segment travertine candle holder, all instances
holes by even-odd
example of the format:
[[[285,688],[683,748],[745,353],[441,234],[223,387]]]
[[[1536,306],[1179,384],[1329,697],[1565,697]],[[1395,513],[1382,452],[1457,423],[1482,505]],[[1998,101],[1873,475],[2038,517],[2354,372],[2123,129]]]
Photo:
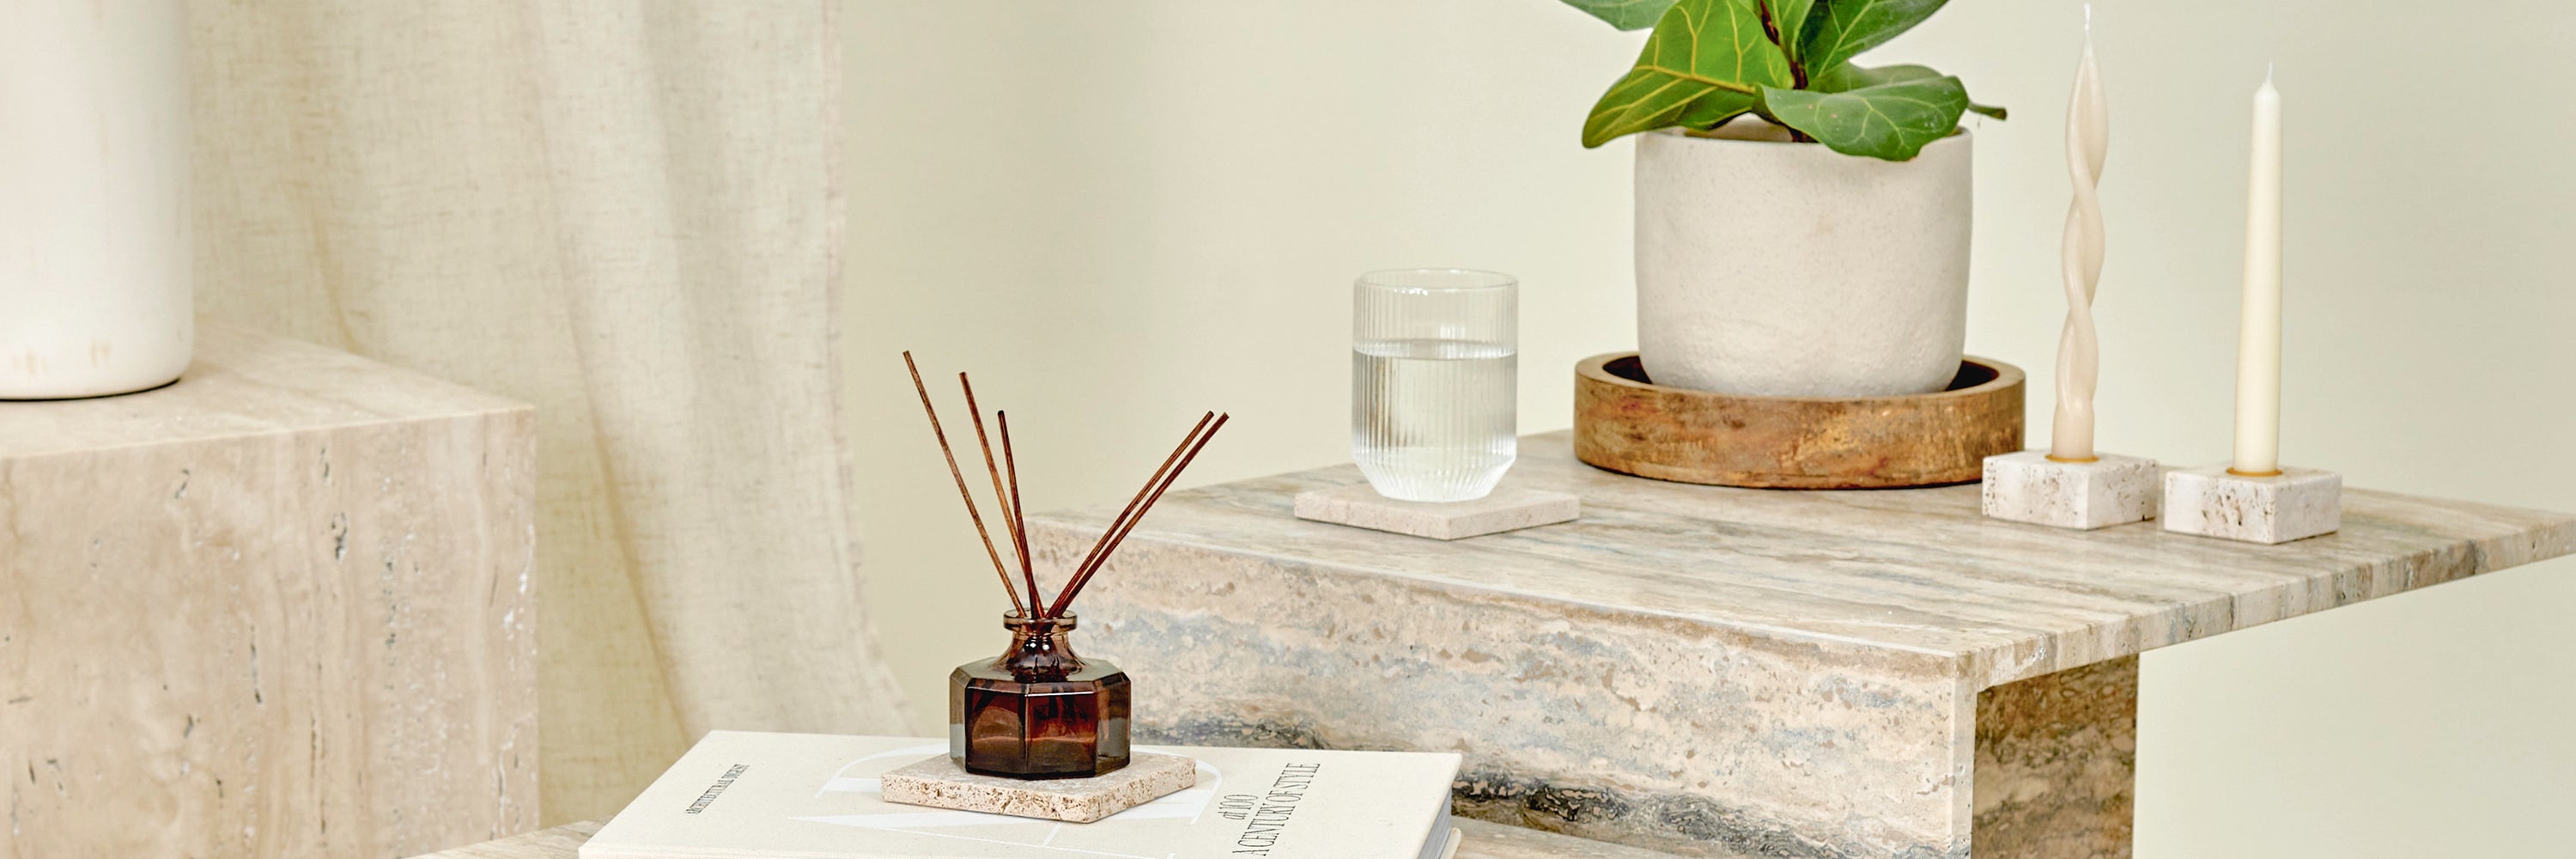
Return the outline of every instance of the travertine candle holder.
[[[2158,469],[2155,460],[2101,453],[2092,461],[2072,462],[2051,459],[2045,451],[2032,450],[1987,457],[1983,466],[1983,513],[1988,517],[2071,529],[2088,530],[2156,518],[2159,498]]]
[[[2277,544],[2338,531],[2341,515],[2341,478],[2338,472],[2285,467],[2276,475],[2260,476],[2235,473],[2223,464],[2166,473],[2162,516],[2165,530],[2256,543]]]

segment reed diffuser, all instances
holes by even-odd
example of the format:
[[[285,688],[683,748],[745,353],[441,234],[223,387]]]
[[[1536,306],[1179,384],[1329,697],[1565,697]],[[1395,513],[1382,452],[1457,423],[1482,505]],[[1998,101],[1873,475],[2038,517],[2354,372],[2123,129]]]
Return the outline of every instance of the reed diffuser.
[[[1135,526],[1228,419],[1227,415],[1205,414],[1114,519],[1072,571],[1051,601],[1043,601],[1030,551],[1006,413],[996,410],[995,421],[1002,451],[998,462],[966,372],[957,374],[992,485],[993,501],[1007,532],[1005,542],[1019,572],[1017,582],[994,541],[950,445],[910,352],[902,353],[936,439],[978,535],[1013,607],[1002,618],[1011,642],[1000,656],[959,665],[951,674],[949,705],[950,757],[969,773],[1027,779],[1078,778],[1108,774],[1129,764],[1130,679],[1113,663],[1077,656],[1068,639],[1078,620],[1071,603]]]

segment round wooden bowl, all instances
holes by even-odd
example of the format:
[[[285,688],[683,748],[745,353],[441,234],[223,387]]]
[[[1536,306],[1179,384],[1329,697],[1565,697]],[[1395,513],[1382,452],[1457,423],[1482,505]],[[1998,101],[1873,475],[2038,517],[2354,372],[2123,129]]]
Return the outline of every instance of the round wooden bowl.
[[[1573,437],[1576,457],[1592,466],[1632,475],[1688,483],[1767,488],[1842,489],[1930,486],[1979,480],[1984,457],[2022,449],[2025,373],[2009,363],[1968,355],[1948,390],[1920,395],[1848,398],[1810,398],[1741,396],[1660,386],[1649,381],[1634,351],[1594,356],[1577,364]]]

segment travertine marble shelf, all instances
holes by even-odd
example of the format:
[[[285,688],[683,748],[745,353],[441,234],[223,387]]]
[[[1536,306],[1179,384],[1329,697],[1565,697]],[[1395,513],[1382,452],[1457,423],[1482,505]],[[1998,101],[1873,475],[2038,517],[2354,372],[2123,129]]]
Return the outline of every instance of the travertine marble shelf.
[[[534,421],[529,407],[323,347],[201,323],[195,364],[172,386],[114,398],[0,404],[0,775],[10,824],[0,830],[0,857],[109,856],[273,857],[402,855],[537,825],[537,766],[533,561]]]
[[[1465,812],[1677,852],[1726,856],[2018,856],[2127,855],[2138,652],[2568,553],[2576,544],[2576,516],[2349,489],[2340,532],[2275,547],[2168,535],[2152,521],[2082,533],[1984,518],[1977,486],[1846,492],[1747,490],[1660,482],[1599,471],[1574,461],[1563,433],[1524,438],[1516,482],[1582,496],[1583,520],[1442,544],[1297,520],[1288,509],[1298,491],[1359,480],[1348,465],[1172,493],[1136,531],[1086,598],[1086,651],[1115,659],[1134,676],[1139,741],[1458,750],[1469,756],[1459,803]],[[1111,511],[1032,516],[1033,541],[1044,564],[1061,567],[1086,549]]]

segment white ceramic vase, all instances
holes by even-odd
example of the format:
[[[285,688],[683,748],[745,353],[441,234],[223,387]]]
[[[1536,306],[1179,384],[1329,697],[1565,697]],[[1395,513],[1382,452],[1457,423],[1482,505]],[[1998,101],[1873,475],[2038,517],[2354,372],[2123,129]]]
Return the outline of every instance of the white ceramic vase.
[[[1819,144],[1787,142],[1786,131],[1747,117],[1722,127],[1714,139],[1668,131],[1637,135],[1635,247],[1640,350],[1643,367],[1656,384],[1741,395],[1819,397],[1898,395],[1942,390],[1957,374],[1963,354],[1971,224],[1972,139],[1965,131],[1930,144],[1906,163],[1843,155]]]
[[[158,386],[177,378],[190,361],[193,339],[189,174],[190,136],[184,3],[176,0],[33,0],[13,4],[0,29],[0,399],[81,397],[121,393]]]

